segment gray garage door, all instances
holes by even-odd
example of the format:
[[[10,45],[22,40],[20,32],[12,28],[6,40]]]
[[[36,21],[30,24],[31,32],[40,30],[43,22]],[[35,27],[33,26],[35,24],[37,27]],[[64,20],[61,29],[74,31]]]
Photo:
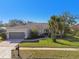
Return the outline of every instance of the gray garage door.
[[[23,32],[10,32],[9,35],[9,39],[24,39],[25,35],[25,33]]]

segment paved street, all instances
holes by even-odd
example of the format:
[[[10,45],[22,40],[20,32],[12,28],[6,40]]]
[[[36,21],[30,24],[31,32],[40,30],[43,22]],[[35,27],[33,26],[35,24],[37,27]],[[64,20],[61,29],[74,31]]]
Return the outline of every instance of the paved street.
[[[21,47],[20,50],[59,50],[70,51],[79,51],[79,48],[27,48],[23,47],[25,48]]]
[[[8,41],[4,41],[0,43],[0,59],[11,59],[11,50],[15,49],[15,48],[18,44],[18,43],[22,41],[23,40],[6,40]]]

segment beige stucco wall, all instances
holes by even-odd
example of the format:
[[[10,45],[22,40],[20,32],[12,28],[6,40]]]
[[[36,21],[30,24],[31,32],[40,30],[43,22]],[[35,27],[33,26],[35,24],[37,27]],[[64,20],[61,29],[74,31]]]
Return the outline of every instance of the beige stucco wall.
[[[12,28],[7,28],[6,35],[7,33],[7,39],[9,39],[9,32],[24,32],[25,34],[25,38],[27,38],[28,34],[28,29],[27,28],[17,27],[10,27]]]
[[[38,28],[35,24],[34,26],[30,25],[30,27],[25,25],[21,26],[17,26],[9,27],[6,28],[7,40],[9,37],[9,32],[24,32],[25,34],[25,38],[29,37],[28,36],[29,30],[34,29],[38,31],[39,33],[39,35],[45,32],[44,31],[45,28],[39,27]]]

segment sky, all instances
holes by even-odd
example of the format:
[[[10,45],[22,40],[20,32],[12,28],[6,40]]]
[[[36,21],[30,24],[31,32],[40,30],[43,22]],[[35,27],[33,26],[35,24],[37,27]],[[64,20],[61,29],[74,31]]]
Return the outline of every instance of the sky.
[[[79,15],[79,0],[0,0],[0,21],[7,22],[12,19],[20,19],[26,21],[41,22],[43,23],[44,21],[46,24],[46,21],[47,23],[50,18],[50,16],[55,15],[59,15],[66,11],[67,11],[74,15]],[[79,22],[78,18],[77,21],[78,22]]]

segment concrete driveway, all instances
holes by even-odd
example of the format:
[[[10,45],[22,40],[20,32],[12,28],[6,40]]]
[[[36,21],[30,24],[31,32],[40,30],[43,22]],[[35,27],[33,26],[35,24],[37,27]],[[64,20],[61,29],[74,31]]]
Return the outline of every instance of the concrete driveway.
[[[19,39],[15,40],[9,39],[11,40],[7,40],[0,43],[0,59],[11,59],[11,50],[15,49],[16,46],[22,41],[23,41],[23,39]]]

